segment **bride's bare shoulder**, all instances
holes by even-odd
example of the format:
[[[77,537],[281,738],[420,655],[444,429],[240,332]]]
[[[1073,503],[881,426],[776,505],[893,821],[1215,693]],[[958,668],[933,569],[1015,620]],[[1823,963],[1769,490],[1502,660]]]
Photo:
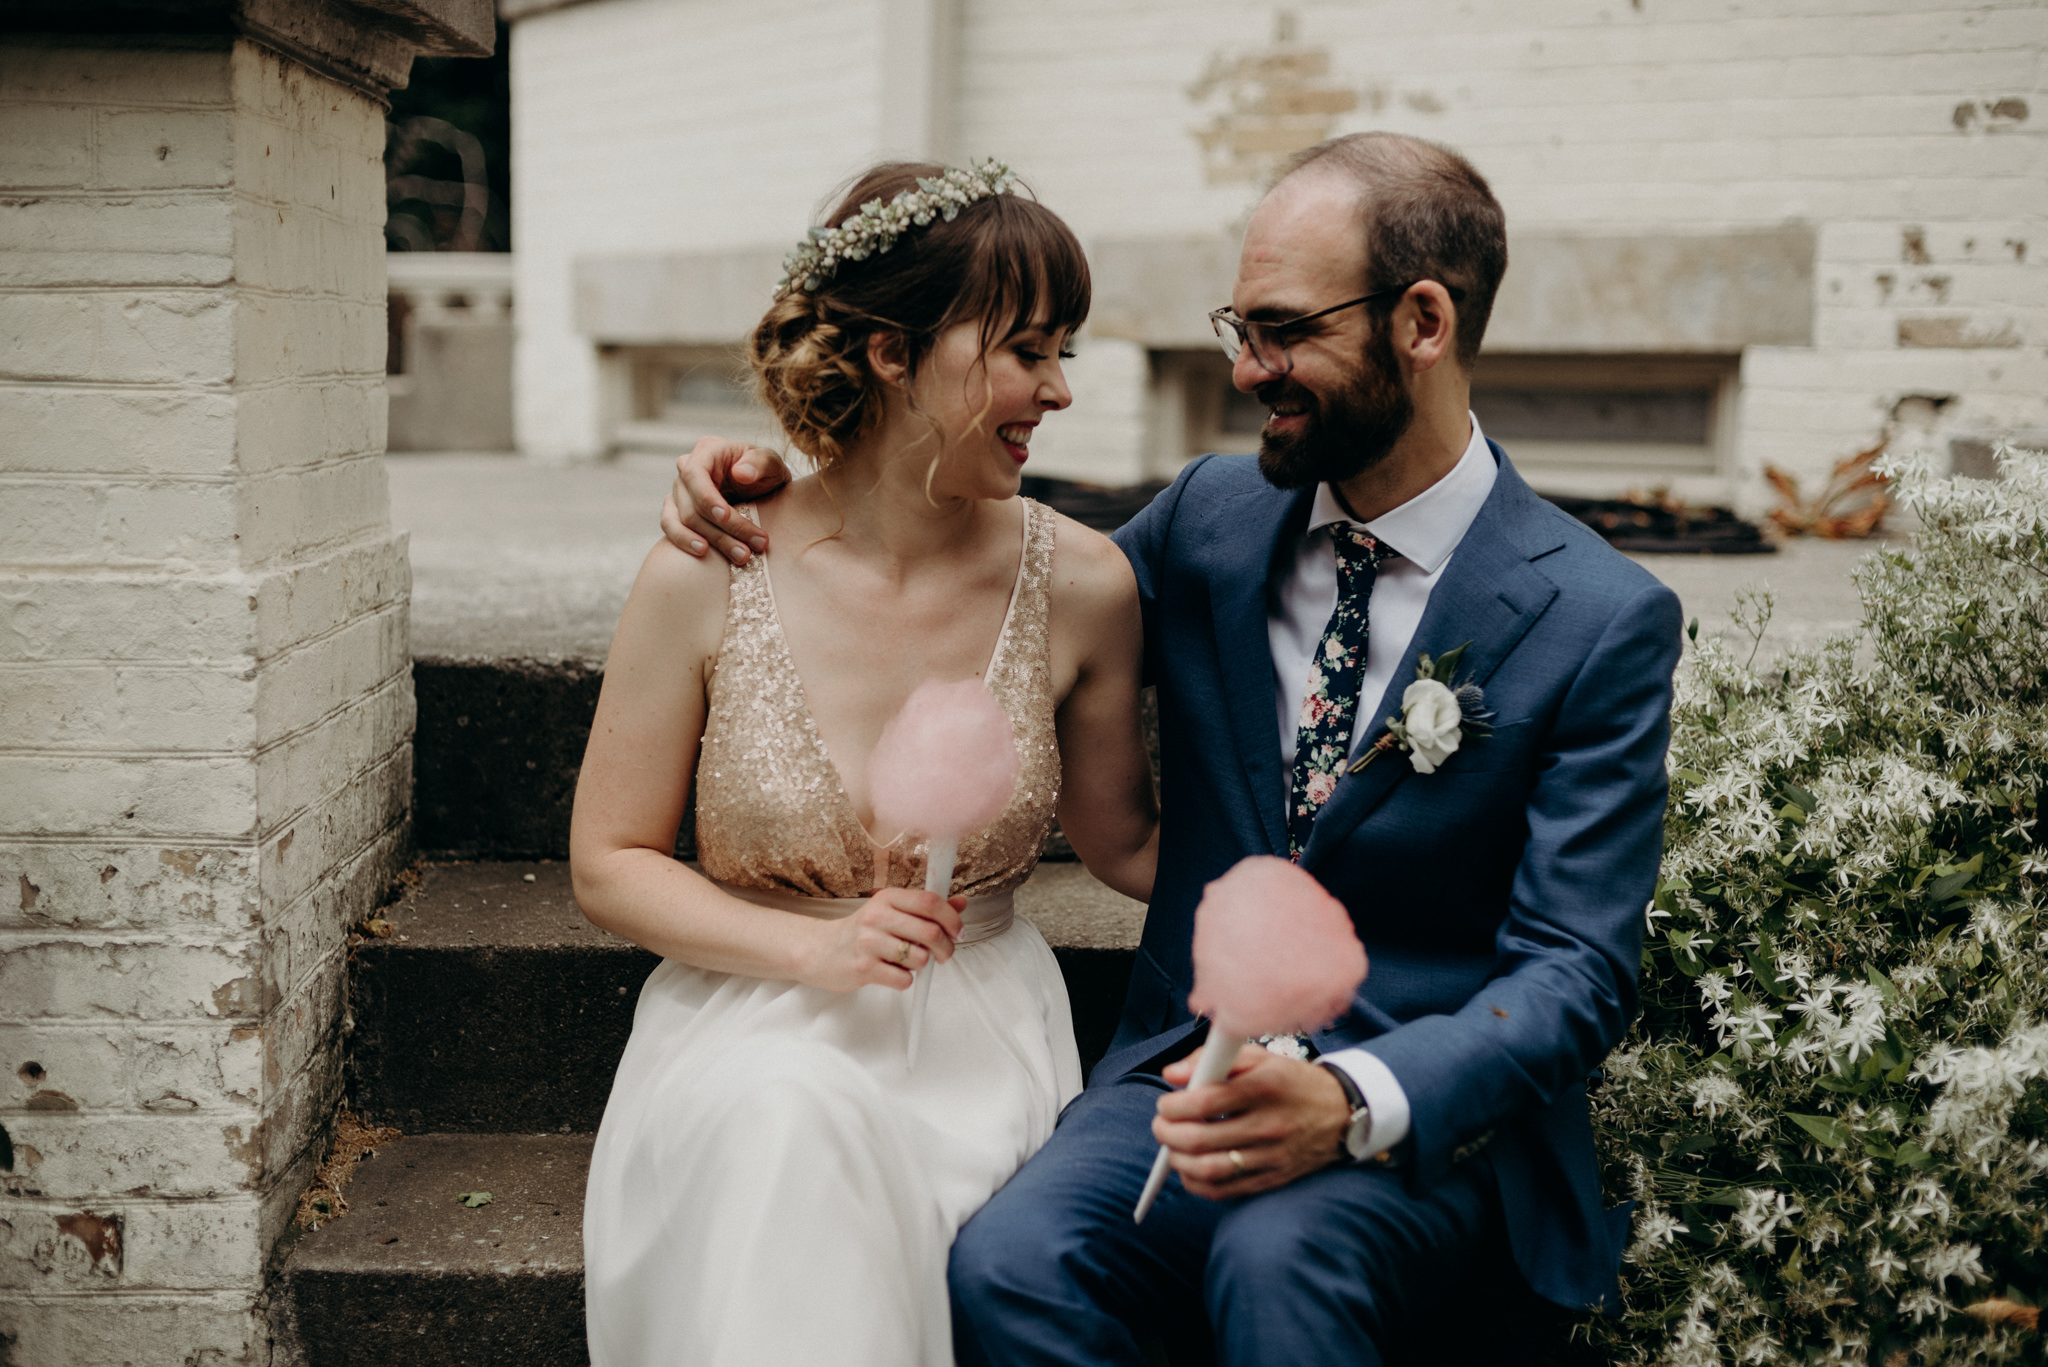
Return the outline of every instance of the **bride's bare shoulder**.
[[[615,655],[622,645],[671,656],[677,653],[706,658],[716,653],[729,603],[732,567],[716,555],[700,559],[686,554],[664,539],[658,539],[644,558],[629,595],[612,646]]]
[[[1137,593],[1135,577],[1124,552],[1107,536],[1063,514],[1055,512],[1055,537],[1050,590],[1056,611],[1115,617],[1135,608]]]

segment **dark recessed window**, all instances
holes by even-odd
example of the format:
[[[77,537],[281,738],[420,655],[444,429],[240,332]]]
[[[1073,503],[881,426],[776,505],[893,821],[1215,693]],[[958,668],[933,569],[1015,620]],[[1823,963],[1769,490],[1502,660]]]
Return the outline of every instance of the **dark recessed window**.
[[[1485,433],[1509,451],[1517,465],[1566,484],[1650,481],[1720,473],[1731,430],[1738,362],[1732,357],[1482,355],[1473,377],[1472,406]],[[1183,461],[1207,452],[1253,452],[1267,411],[1257,398],[1232,387],[1229,364],[1216,352],[1190,349],[1152,352],[1154,394],[1152,446],[1147,469],[1156,477],[1169,478]]]
[[[1678,443],[1705,447],[1711,439],[1715,393],[1701,388],[1658,390],[1549,389],[1529,387],[1475,386],[1470,400],[1484,430],[1497,440]]]

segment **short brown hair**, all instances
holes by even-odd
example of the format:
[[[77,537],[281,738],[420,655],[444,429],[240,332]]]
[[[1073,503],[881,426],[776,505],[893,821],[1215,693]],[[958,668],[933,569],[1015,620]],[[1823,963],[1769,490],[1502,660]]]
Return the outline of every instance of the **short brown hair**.
[[[1456,355],[1468,370],[1476,360],[1507,260],[1505,214],[1484,178],[1462,155],[1442,145],[1398,134],[1373,131],[1331,139],[1295,155],[1281,170],[1278,181],[1315,166],[1348,176],[1360,190],[1368,267],[1366,290],[1390,289],[1428,278],[1464,291],[1457,310]]]
[[[840,264],[814,291],[795,286],[777,298],[750,338],[749,357],[760,396],[794,444],[826,468],[878,423],[883,409],[881,383],[868,366],[867,339],[879,332],[899,335],[913,376],[942,331],[961,321],[979,320],[983,353],[1040,319],[1055,333],[1070,331],[1085,321],[1092,295],[1087,260],[1070,227],[1033,198],[1011,191],[967,204],[951,222],[942,218],[904,232],[888,251]],[[872,200],[885,202],[946,170],[932,163],[883,163],[863,173],[849,186],[823,226],[838,226]]]

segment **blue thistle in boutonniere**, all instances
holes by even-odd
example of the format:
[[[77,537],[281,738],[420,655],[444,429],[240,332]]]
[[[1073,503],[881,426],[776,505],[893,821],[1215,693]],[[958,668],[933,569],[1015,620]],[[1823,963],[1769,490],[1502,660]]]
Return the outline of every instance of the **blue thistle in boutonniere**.
[[[1483,689],[1471,682],[1457,683],[1455,673],[1470,640],[1437,657],[1422,653],[1417,660],[1416,680],[1403,691],[1400,714],[1387,717],[1386,730],[1348,770],[1355,775],[1386,750],[1397,749],[1407,754],[1417,773],[1431,774],[1467,741],[1491,735],[1492,712],[1485,709]]]

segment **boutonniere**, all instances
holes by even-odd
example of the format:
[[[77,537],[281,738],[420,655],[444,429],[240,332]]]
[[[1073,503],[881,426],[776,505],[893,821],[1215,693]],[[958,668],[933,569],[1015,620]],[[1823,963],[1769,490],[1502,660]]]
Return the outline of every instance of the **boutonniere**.
[[[1468,740],[1490,735],[1493,713],[1484,709],[1484,692],[1476,683],[1455,681],[1456,669],[1470,640],[1436,658],[1424,653],[1418,659],[1415,681],[1402,692],[1400,715],[1387,717],[1386,730],[1347,771],[1356,775],[1382,753],[1397,749],[1408,754],[1416,773],[1431,774]]]

